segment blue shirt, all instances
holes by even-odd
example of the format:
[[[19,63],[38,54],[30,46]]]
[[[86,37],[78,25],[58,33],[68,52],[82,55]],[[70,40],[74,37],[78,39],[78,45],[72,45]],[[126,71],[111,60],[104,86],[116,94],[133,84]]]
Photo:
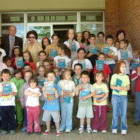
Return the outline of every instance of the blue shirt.
[[[42,107],[43,110],[56,111],[60,110],[59,106],[59,102],[58,98],[55,97],[55,95],[51,95],[53,96],[53,100],[48,100],[48,98],[45,99],[45,102],[43,108]],[[59,86],[60,85],[54,84],[54,87],[57,91],[60,96],[61,94],[61,90]]]
[[[16,36],[12,37],[10,34],[9,37],[9,56],[13,55],[12,54],[11,42],[11,38],[13,38],[14,40],[15,43],[15,37]]]

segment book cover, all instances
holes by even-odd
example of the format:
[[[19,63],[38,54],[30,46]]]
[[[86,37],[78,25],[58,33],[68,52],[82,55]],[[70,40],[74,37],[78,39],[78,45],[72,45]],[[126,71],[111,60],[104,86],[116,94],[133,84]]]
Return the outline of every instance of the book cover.
[[[60,77],[61,76],[57,75],[55,80],[55,84],[59,84],[58,83],[60,79]]]
[[[58,66],[63,69],[64,67],[65,69],[66,65],[65,59],[59,59],[58,62]]]
[[[42,86],[44,86],[45,78],[40,76],[38,76],[37,79],[38,79],[38,83]]]
[[[103,49],[103,53],[108,54],[109,54],[110,48],[108,47],[104,47]]]
[[[6,96],[11,94],[9,93],[13,91],[12,90],[11,83],[9,82],[4,82],[2,83],[3,91],[3,95]]]
[[[68,90],[64,90],[63,93],[63,99],[66,103],[70,103],[71,99],[71,95],[69,94],[72,93]]]
[[[74,43],[76,42],[72,43],[72,51],[76,51],[76,43]]]
[[[116,87],[120,86],[121,88],[122,84],[122,80],[121,80],[117,78],[116,83]],[[113,90],[116,91],[117,93],[121,92],[118,90]]]
[[[97,93],[95,94],[97,95],[102,95],[104,93],[102,89],[96,89],[94,90],[99,92]],[[96,98],[99,100],[103,99],[102,98],[101,96],[100,98]]]
[[[97,70],[104,70],[104,61],[100,60],[96,60],[97,68]]]
[[[80,97],[81,98],[86,96],[90,94],[90,92],[87,88],[83,87],[81,90]],[[86,100],[88,100],[87,98]]]
[[[139,67],[139,63],[135,62],[133,62],[132,65],[132,70],[135,70],[135,68]]]
[[[85,60],[78,60],[78,64],[79,62],[82,66],[84,71],[86,68]]]
[[[54,86],[53,82],[44,82],[44,85],[46,89],[46,94],[55,94],[53,90],[52,92],[52,89]]]
[[[15,58],[17,65],[17,66],[22,68],[24,65],[23,58],[22,57],[19,57]]]
[[[89,51],[94,54],[97,54],[97,48],[95,47],[89,47]]]
[[[128,54],[127,50],[120,51],[121,53],[121,58],[125,60],[126,59],[128,58]]]
[[[53,59],[56,55],[57,57],[57,50],[53,49],[50,49],[50,57],[53,57]]]

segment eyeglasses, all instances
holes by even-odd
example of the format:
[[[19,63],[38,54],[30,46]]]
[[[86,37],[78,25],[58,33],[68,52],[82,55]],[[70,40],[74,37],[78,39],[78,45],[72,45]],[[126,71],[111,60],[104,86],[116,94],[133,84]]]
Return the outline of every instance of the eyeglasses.
[[[31,38],[36,38],[34,37],[28,37]]]

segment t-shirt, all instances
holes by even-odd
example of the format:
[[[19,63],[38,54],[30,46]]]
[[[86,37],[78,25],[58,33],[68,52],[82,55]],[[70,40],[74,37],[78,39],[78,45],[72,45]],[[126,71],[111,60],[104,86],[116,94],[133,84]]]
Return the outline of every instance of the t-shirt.
[[[3,62],[3,57],[6,56],[6,53],[4,49],[0,48],[0,52],[2,53],[0,57],[0,61]]]
[[[15,96],[7,95],[6,96],[4,95],[0,97],[0,106],[15,106]],[[12,92],[18,92],[15,84],[11,82],[10,81],[11,84]],[[1,82],[0,85],[0,92],[4,91],[3,90],[3,88],[2,83],[4,82]]]
[[[39,97],[40,95],[41,97],[41,93],[39,88],[34,88],[33,90],[30,86],[25,92],[25,95],[29,97],[27,97],[26,106],[28,106],[32,107],[39,106]],[[29,95],[28,96],[26,92],[29,91],[34,93],[38,93],[39,95],[38,97],[34,97]]]
[[[45,102],[43,108],[42,108],[43,110],[49,110],[49,111],[57,111],[61,109],[59,108],[59,101],[58,98],[55,97],[55,95],[52,95],[52,98],[47,98],[47,99],[45,99]],[[56,89],[59,95],[61,95],[61,89],[60,88],[59,85],[56,84],[54,84],[54,87]],[[53,98],[53,99],[52,99]]]
[[[2,62],[0,62],[0,73],[3,69],[7,69],[7,66]]]
[[[12,67],[8,67],[7,68],[10,72],[12,76],[14,73],[14,69]]]
[[[107,85],[104,83],[103,83],[100,85],[99,86],[96,82],[94,85],[93,83],[93,86],[95,90],[95,91],[99,91],[99,93],[104,93],[108,94],[109,91]],[[107,105],[107,98],[103,101],[99,103],[96,102],[97,98],[94,98],[93,105],[99,105],[100,106]]]
[[[24,64],[27,64],[25,63],[30,64],[32,70],[36,70],[36,66],[34,62],[24,62]]]
[[[85,69],[93,69],[91,62],[87,59],[82,60],[84,61],[85,65]],[[72,64],[72,68],[74,71],[74,67],[76,63],[77,64],[79,60],[74,60]]]
[[[117,80],[117,79],[122,81],[121,87],[125,87],[129,85],[130,85],[130,81],[128,76],[124,74],[124,75],[113,74],[112,78],[111,79],[110,85],[116,86]],[[127,91],[123,90],[125,91],[120,91],[119,93],[115,90],[113,90],[112,94],[117,95],[127,95]]]

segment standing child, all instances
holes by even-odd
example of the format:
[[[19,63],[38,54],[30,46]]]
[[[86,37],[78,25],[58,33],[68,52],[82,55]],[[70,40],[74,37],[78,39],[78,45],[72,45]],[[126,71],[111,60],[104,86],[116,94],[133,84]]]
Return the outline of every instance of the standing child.
[[[82,34],[83,33],[80,32],[76,33],[76,42],[77,40],[80,46],[80,48],[84,48],[85,50],[85,46],[82,42]]]
[[[27,126],[27,135],[30,135],[33,131],[33,124],[34,126],[34,131],[36,135],[40,135],[41,133],[41,131],[39,119],[40,111],[39,100],[39,96],[41,96],[40,89],[36,86],[38,86],[38,80],[37,78],[33,76],[33,78],[32,76],[29,80],[29,86],[30,86],[25,92],[25,94],[27,97],[26,105],[27,109],[27,121],[28,119]]]
[[[94,89],[92,85],[88,83],[90,77],[88,72],[87,71],[83,71],[81,74],[81,78],[82,84],[81,83],[78,87],[77,85],[76,92],[76,96],[80,95],[79,96],[79,105],[78,107],[77,118],[81,119],[80,120],[80,127],[78,131],[79,133],[80,134],[84,132],[84,125],[85,119],[86,117],[87,127],[87,132],[90,133],[92,132],[91,125],[90,127],[91,119],[92,118],[93,118],[92,100],[91,98],[85,100],[81,99],[86,96],[92,94],[90,93],[94,93]]]
[[[43,107],[44,112],[43,117],[43,119],[42,120],[46,122],[47,130],[42,134],[44,135],[48,135],[50,132],[50,128],[51,118],[52,116],[54,123],[55,121],[56,129],[56,136],[60,136],[59,126],[60,122],[60,116],[59,101],[58,99],[61,94],[61,91],[59,85],[58,85],[54,83],[55,81],[55,76],[56,76],[54,72],[53,71],[49,71],[47,74],[47,81],[53,84],[53,86],[50,90],[50,87],[44,86],[43,91],[45,99],[45,103]],[[52,93],[53,91],[53,95]]]
[[[130,83],[129,78],[126,74],[125,76],[126,66],[126,62],[124,61],[118,61],[116,66],[115,69],[114,73],[111,79],[111,83],[110,83],[112,91],[112,104],[113,110],[112,127],[111,125],[112,133],[115,134],[116,134],[118,129],[119,118],[119,114],[121,114],[121,134],[127,134],[127,128],[128,130],[127,123],[127,92],[128,92],[130,88]]]
[[[15,96],[16,102],[16,112],[17,124],[19,128],[21,128],[23,123],[23,110],[20,102],[21,90],[24,83],[24,80],[22,78],[22,70],[20,69],[16,69],[14,73],[14,75],[15,77],[11,79],[11,83],[12,82],[15,84],[18,91],[18,93],[16,97]]]
[[[55,83],[55,84],[59,84],[58,83],[60,79],[60,69],[58,67],[54,67],[56,68],[53,68],[53,72],[54,71],[56,76]]]
[[[63,73],[63,80],[60,80],[58,84],[60,86],[62,93],[61,109],[61,119],[62,119],[60,127],[60,131],[64,131],[68,133],[71,132],[72,128],[72,121],[73,105],[73,97],[75,94],[75,85],[73,81],[71,79],[71,71],[66,69]]]
[[[50,59],[46,58],[47,59],[43,60],[43,66],[45,67],[46,73],[52,69],[54,67],[50,65],[52,64],[51,63]]]
[[[120,48],[120,42],[119,41],[115,41],[114,46],[118,51]]]
[[[1,112],[2,126],[2,130],[1,134],[4,135],[6,135],[8,132],[8,127],[10,123],[10,133],[11,135],[15,134],[16,125],[15,114],[15,97],[17,94],[17,89],[14,83],[10,82],[11,74],[9,70],[8,69],[4,69],[1,73],[3,82],[0,83],[0,104]],[[7,88],[8,86],[8,90]]]

